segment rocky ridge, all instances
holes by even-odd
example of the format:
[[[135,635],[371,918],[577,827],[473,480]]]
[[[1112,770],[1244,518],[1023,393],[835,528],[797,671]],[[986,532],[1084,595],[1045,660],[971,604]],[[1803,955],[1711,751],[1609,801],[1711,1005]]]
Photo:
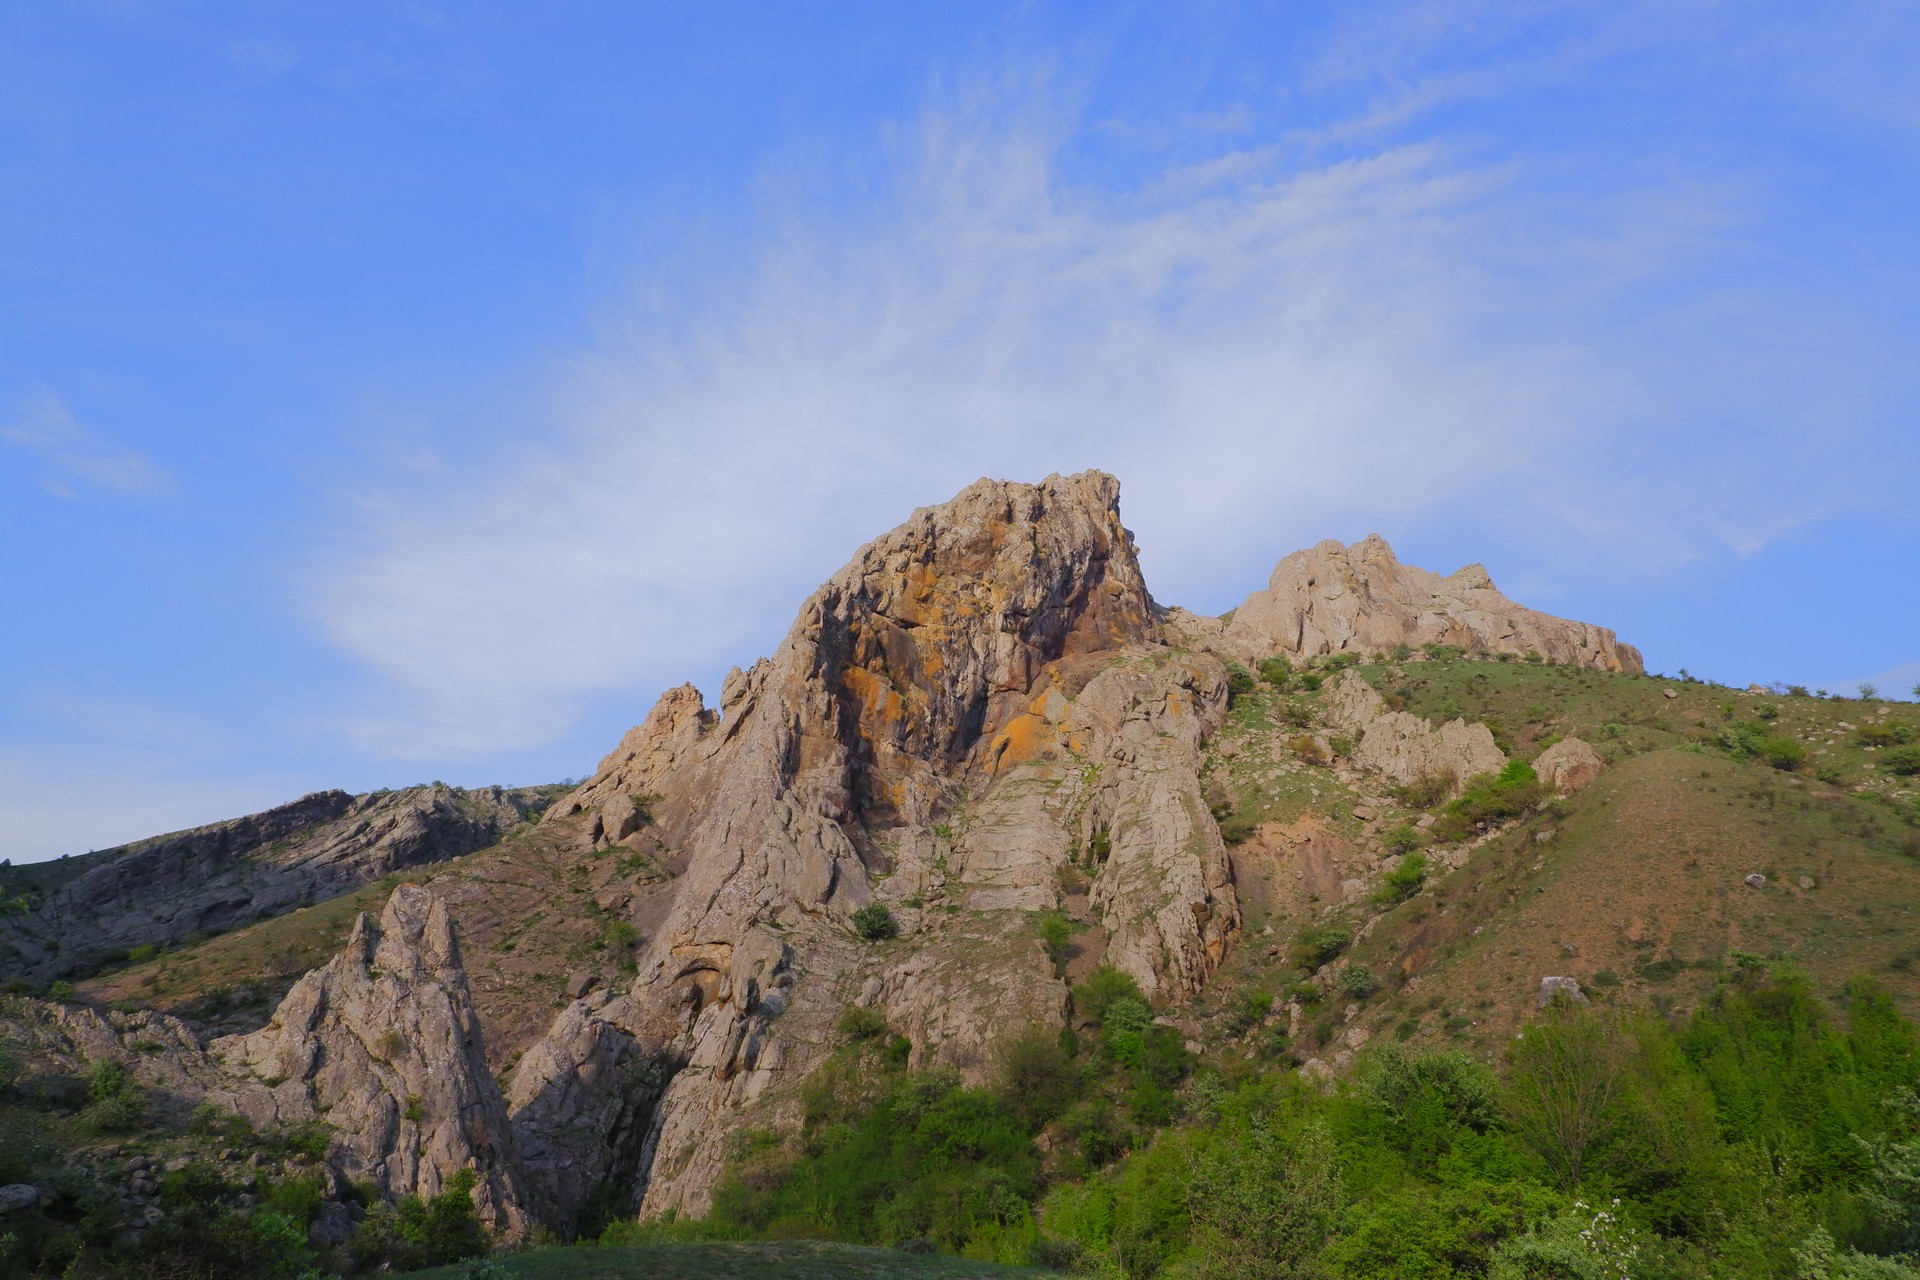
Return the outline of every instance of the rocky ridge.
[[[1611,630],[1538,612],[1514,603],[1499,591],[1482,565],[1470,565],[1444,576],[1399,561],[1386,541],[1376,534],[1348,546],[1330,539],[1281,559],[1264,590],[1254,592],[1223,620],[1184,614],[1179,621],[1193,642],[1243,662],[1280,654],[1307,657],[1349,652],[1365,654],[1435,644],[1500,653],[1538,653],[1546,662],[1633,674],[1645,670],[1638,649],[1619,642]]]
[[[1341,676],[1329,699],[1329,719],[1334,726],[1357,738],[1351,757],[1353,763],[1404,786],[1424,777],[1448,778],[1450,790],[1457,794],[1466,781],[1478,774],[1499,772],[1508,761],[1485,724],[1456,718],[1439,726],[1407,712],[1389,710],[1380,694],[1357,673],[1350,670]]]
[[[154,838],[91,855],[92,865],[19,915],[0,916],[0,971],[41,982],[90,969],[143,945],[171,947],[196,934],[214,934],[349,892],[391,872],[437,862],[485,847],[542,807],[538,793],[489,787],[464,792],[440,784],[355,796],[339,790],[319,792],[260,813]]]
[[[38,1059],[83,1076],[100,1062],[116,1062],[147,1090],[157,1116],[176,1126],[199,1104],[212,1103],[265,1130],[324,1120],[329,1137],[326,1158],[331,1199],[344,1179],[368,1179],[389,1196],[435,1196],[461,1168],[479,1175],[473,1194],[479,1217],[506,1240],[522,1239],[531,1227],[507,1105],[485,1063],[481,1034],[448,912],[441,898],[419,885],[401,885],[389,898],[377,922],[363,913],[338,956],[299,981],[261,1031],[215,1039],[203,1047],[181,1021],[152,1011],[121,1013],[47,1002],[17,1001],[0,1021],[8,1040],[30,1047]]]

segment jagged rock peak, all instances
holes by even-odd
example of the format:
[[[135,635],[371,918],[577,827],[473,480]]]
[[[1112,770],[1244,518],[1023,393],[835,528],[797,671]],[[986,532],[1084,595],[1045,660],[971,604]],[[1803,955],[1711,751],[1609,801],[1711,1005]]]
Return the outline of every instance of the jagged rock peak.
[[[1610,629],[1546,614],[1517,605],[1498,590],[1484,566],[1474,563],[1445,576],[1400,562],[1384,538],[1375,533],[1349,546],[1330,539],[1281,559],[1265,589],[1252,594],[1206,642],[1246,661],[1279,654],[1309,657],[1340,652],[1370,652],[1435,643],[1513,653],[1536,651],[1549,661],[1634,674],[1644,669],[1636,648],[1619,642]]]
[[[510,1238],[524,1234],[528,1224],[504,1098],[486,1064],[480,1030],[446,903],[425,886],[404,883],[391,894],[377,924],[363,912],[338,955],[297,982],[265,1029],[216,1041],[208,1048],[240,1081],[228,1102],[262,1126],[325,1117],[333,1136],[328,1161],[349,1178],[370,1178],[390,1194],[432,1196],[460,1169],[473,1168],[481,1179],[473,1194],[483,1218]]]
[[[1113,942],[1107,953],[1152,991],[1183,999],[1218,961],[1239,920],[1227,857],[1199,787],[1200,744],[1226,713],[1226,674],[1214,657],[1169,652],[1109,475],[1092,472],[1029,484],[982,480],[868,544],[809,598],[775,654],[727,677],[716,710],[689,686],[670,691],[556,812],[594,846],[616,843],[650,854],[678,873],[653,923],[629,994],[557,1024],[514,1084],[516,1130],[534,1153],[539,1194],[563,1206],[631,1161],[640,1178],[641,1213],[702,1212],[725,1159],[723,1136],[755,1107],[780,1105],[828,1053],[843,1006],[875,978],[848,918],[884,890],[907,923],[899,960],[867,995],[913,1034],[918,1057],[980,1072],[994,1019],[1063,1020],[1067,989],[1031,936],[1031,910],[1058,905],[1062,869],[1096,829],[1114,828],[1089,904]],[[643,1137],[639,1151],[584,1133],[580,1117]],[[604,1061],[652,1064],[615,1089]],[[922,910],[947,894],[961,915]],[[905,882],[924,884],[928,897],[906,903]]]
[[[947,781],[985,768],[988,744],[1006,723],[1024,712],[1044,668],[1062,659],[1145,644],[1155,636],[1157,611],[1142,577],[1132,536],[1120,521],[1118,480],[1091,470],[1034,484],[981,479],[945,503],[919,509],[904,523],[869,544],[806,601],[776,655],[726,679],[717,713],[688,685],[668,692],[561,810],[600,812],[602,839],[618,842],[638,829],[630,797],[655,794],[661,781],[725,741],[747,738],[754,722],[779,721],[787,738],[779,787],[808,776],[835,821],[925,823],[945,793]]]

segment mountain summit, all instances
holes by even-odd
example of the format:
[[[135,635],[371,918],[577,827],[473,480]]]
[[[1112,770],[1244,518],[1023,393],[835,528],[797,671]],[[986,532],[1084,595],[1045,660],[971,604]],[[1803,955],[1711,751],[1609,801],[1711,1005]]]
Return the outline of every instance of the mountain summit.
[[[1250,594],[1242,605],[1220,620],[1187,618],[1186,628],[1204,643],[1247,662],[1277,654],[1308,658],[1344,653],[1371,654],[1433,644],[1498,653],[1535,653],[1548,662],[1637,675],[1645,669],[1637,648],[1618,642],[1612,630],[1535,611],[1514,603],[1499,591],[1482,565],[1474,563],[1445,576],[1400,562],[1386,540],[1375,533],[1349,546],[1330,539],[1281,559],[1265,589]]]

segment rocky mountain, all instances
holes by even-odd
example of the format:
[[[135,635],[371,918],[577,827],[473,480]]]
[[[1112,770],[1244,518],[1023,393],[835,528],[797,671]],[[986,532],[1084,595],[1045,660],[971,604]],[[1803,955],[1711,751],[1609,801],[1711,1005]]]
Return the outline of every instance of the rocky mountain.
[[[1910,797],[1871,754],[1908,731],[1883,709],[1863,727],[1755,695],[1642,679],[1639,653],[1606,630],[1516,606],[1475,566],[1444,578],[1398,562],[1382,540],[1324,544],[1281,560],[1268,586],[1223,620],[1162,608],[1147,591],[1111,476],[1089,473],[1028,484],[982,481],[869,544],[806,601],[777,651],[725,680],[713,707],[691,685],[668,691],[583,783],[538,814],[539,794],[419,790],[379,797],[316,796],[265,814],[117,850],[0,927],[21,971],[40,979],[140,941],[232,929],[167,961],[111,973],[80,993],[106,1008],[22,1001],[10,1034],[53,1062],[121,1061],[177,1110],[209,1100],[266,1128],[325,1118],[336,1176],[369,1180],[389,1195],[431,1195],[469,1168],[484,1218],[510,1237],[541,1228],[565,1237],[609,1215],[700,1215],[751,1135],[795,1131],[808,1095],[856,1029],[882,1030],[905,1064],[984,1082],[1009,1031],[1075,1027],[1072,983],[1105,964],[1132,982],[1191,1053],[1248,1059],[1255,1027],[1312,1074],[1341,1072],[1373,1037],[1507,1040],[1534,1010],[1543,979],[1627,990],[1682,983],[1732,946],[1797,948],[1837,982],[1842,958],[1824,940],[1849,893],[1888,920],[1920,906],[1920,886],[1876,809]],[[260,1027],[203,1041],[189,1023],[121,1001],[189,1004],[303,930],[317,961]],[[1893,929],[1848,940],[1845,958],[1904,975],[1913,958]],[[373,883],[411,866],[425,885]],[[285,913],[333,895],[327,912]]]
[[[84,869],[33,900],[31,911],[0,917],[0,971],[40,982],[88,970],[140,946],[174,946],[192,936],[219,933],[351,891],[392,871],[422,866],[488,846],[545,805],[540,793],[486,788],[468,791],[437,785],[356,796],[337,790],[316,793],[261,813],[153,838],[86,856]]]
[[[690,687],[672,691],[554,816],[580,822],[584,842],[653,851],[678,870],[629,993],[593,1011],[671,1073],[646,1135],[641,1211],[704,1210],[732,1129],[793,1104],[793,1089],[832,1049],[832,1027],[849,1003],[875,1008],[912,1040],[914,1060],[982,1072],[991,1035],[1008,1023],[1063,1024],[1068,990],[1033,935],[1033,912],[1063,906],[1068,869],[1091,860],[1086,906],[1109,958],[1148,990],[1178,1000],[1199,990],[1239,920],[1223,845],[1201,793],[1198,748],[1226,710],[1226,674],[1217,659],[1167,649],[1109,476],[1092,473],[1029,485],[983,481],[866,547],[808,601],[776,655],[728,678],[713,710]],[[889,906],[904,938],[877,971],[850,918],[875,901]],[[556,1040],[604,1052],[569,1010],[536,1056],[548,1074],[567,1061]]]
[[[1499,653],[1536,653],[1549,662],[1636,674],[1645,668],[1636,648],[1618,642],[1612,630],[1536,612],[1512,602],[1496,588],[1484,567],[1475,563],[1446,576],[1400,562],[1384,538],[1372,535],[1347,547],[1332,539],[1286,556],[1276,566],[1265,589],[1255,592],[1223,619],[1182,618],[1183,628],[1207,647],[1247,662],[1275,655],[1310,657],[1342,653],[1369,654],[1434,644]]]

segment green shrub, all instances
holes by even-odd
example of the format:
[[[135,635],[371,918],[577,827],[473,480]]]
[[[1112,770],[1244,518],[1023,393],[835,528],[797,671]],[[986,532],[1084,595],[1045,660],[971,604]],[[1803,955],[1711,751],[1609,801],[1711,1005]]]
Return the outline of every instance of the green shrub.
[[[47,990],[47,998],[52,1001],[61,1002],[71,1001],[75,992],[71,982],[64,980],[56,980],[50,984]]]
[[[979,1246],[1005,1232],[1031,1229],[1030,1207],[1039,1187],[1039,1164],[1027,1126],[994,1091],[962,1087],[953,1073],[929,1071],[893,1076],[882,1091],[850,1108],[834,1108],[804,1130],[801,1154],[791,1159],[737,1158],[715,1191],[709,1226],[724,1232],[775,1238],[807,1236],[892,1244],[921,1236],[954,1253]]]
[[[1429,861],[1423,853],[1413,852],[1403,856],[1399,862],[1383,879],[1382,885],[1374,894],[1376,902],[1385,905],[1397,904],[1415,895],[1424,886],[1430,867]]]
[[[109,1060],[96,1063],[87,1088],[87,1104],[79,1117],[83,1125],[97,1132],[113,1132],[133,1129],[145,1119],[146,1099],[122,1064]]]
[[[1773,767],[1785,771],[1798,770],[1807,760],[1807,751],[1803,744],[1791,737],[1769,733],[1763,724],[1745,721],[1736,721],[1721,731],[1714,739],[1717,745],[1735,759],[1759,759]]]
[[[1903,776],[1912,776],[1920,773],[1920,744],[1908,746],[1902,746],[1885,751],[1880,758],[1880,765],[1890,773]]]
[[[1912,729],[1906,725],[1881,724],[1863,726],[1855,731],[1855,742],[1862,747],[1882,748],[1904,745],[1912,741]]]
[[[1452,794],[1457,781],[1456,775],[1449,769],[1421,774],[1408,783],[1390,788],[1388,792],[1402,803],[1423,810],[1432,809],[1444,803]]]
[[[1400,823],[1391,828],[1382,835],[1383,846],[1388,852],[1396,854],[1407,853],[1417,849],[1424,843],[1425,835],[1420,829],[1409,823]]]
[[[1258,666],[1259,679],[1284,692],[1293,676],[1293,667],[1291,661],[1283,655],[1261,660]]]
[[[1521,816],[1530,811],[1548,792],[1528,763],[1516,760],[1511,762],[1496,775],[1482,774],[1470,780],[1462,794],[1444,808],[1433,828],[1434,834],[1443,841],[1458,841],[1468,838],[1481,822],[1492,823]]]
[[[1334,1232],[1342,1199],[1335,1146],[1329,1134],[1318,1126],[1291,1133],[1258,1119],[1228,1140],[1213,1143],[1207,1159],[1192,1161],[1188,1195],[1192,1224],[1188,1253],[1193,1273],[1220,1280],[1267,1280],[1279,1276],[1326,1274],[1317,1264]]]
[[[873,1040],[888,1033],[888,1024],[884,1015],[876,1008],[855,1005],[847,1007],[838,1022],[837,1031],[850,1040],[858,1042]]]
[[[1087,848],[1089,865],[1098,866],[1105,863],[1111,854],[1112,840],[1110,832],[1105,827],[1092,832]]]
[[[1064,1112],[1080,1095],[1081,1075],[1057,1033],[1037,1024],[1032,1024],[1003,1036],[994,1048],[994,1084],[1002,1102],[1032,1131]]]
[[[142,943],[128,949],[126,959],[129,964],[141,964],[155,959],[160,953],[160,949],[157,945]]]
[[[1065,963],[1071,950],[1073,931],[1072,925],[1063,912],[1058,910],[1040,912],[1038,926],[1043,948],[1057,970]]]
[[[1297,937],[1294,950],[1295,958],[1302,968],[1310,970],[1317,969],[1339,956],[1351,942],[1351,932],[1338,924],[1330,922],[1307,927]]]
[[[1082,1016],[1096,1023],[1102,1022],[1115,1002],[1122,999],[1128,999],[1144,1005],[1144,997],[1134,978],[1110,964],[1101,964],[1092,971],[1083,982],[1075,986],[1072,991],[1076,1011]]]
[[[1258,825],[1250,816],[1234,812],[1219,819],[1218,824],[1223,842],[1231,846],[1243,844],[1256,833]]]
[[[1226,1023],[1229,1034],[1240,1036],[1265,1020],[1270,1014],[1274,1001],[1273,994],[1262,992],[1250,992],[1243,995],[1239,1005],[1229,1016]]]
[[[1227,682],[1230,705],[1254,691],[1258,682],[1253,673],[1240,663],[1232,663],[1228,665]]]
[[[898,925],[889,908],[883,903],[873,902],[852,912],[851,921],[860,937],[870,942],[894,938],[898,932]]]
[[[1784,771],[1796,771],[1804,765],[1808,757],[1807,748],[1796,739],[1779,735],[1769,735],[1761,745],[1761,758],[1771,767]]]
[[[399,1232],[414,1255],[407,1260],[410,1266],[437,1266],[488,1253],[489,1240],[479,1221],[471,1194],[479,1180],[473,1169],[460,1169],[453,1174],[439,1194],[425,1200],[412,1196],[402,1200],[398,1207]]]
[[[1357,962],[1350,962],[1339,971],[1335,984],[1341,994],[1355,1000],[1363,1000],[1375,993],[1380,987],[1380,981],[1370,968]]]
[[[1316,735],[1303,733],[1289,736],[1285,741],[1287,748],[1299,759],[1306,763],[1322,765],[1329,763],[1329,755],[1328,750]]]

